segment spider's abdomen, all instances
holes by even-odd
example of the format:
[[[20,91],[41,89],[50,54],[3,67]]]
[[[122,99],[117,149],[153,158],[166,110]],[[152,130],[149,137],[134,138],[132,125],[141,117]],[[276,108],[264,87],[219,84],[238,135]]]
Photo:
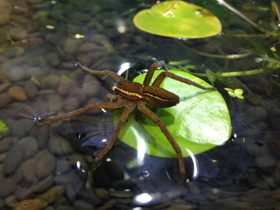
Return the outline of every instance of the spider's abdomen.
[[[158,87],[152,86],[146,86],[148,87],[144,87],[142,92],[143,98],[143,100],[152,106],[158,107],[162,108],[169,107],[173,106],[179,103],[179,97],[176,95],[164,89]]]
[[[116,86],[115,87],[115,94],[124,96],[125,97],[129,99],[142,99],[142,95],[143,85],[135,82],[133,82],[127,81],[123,79],[119,81],[118,81]]]

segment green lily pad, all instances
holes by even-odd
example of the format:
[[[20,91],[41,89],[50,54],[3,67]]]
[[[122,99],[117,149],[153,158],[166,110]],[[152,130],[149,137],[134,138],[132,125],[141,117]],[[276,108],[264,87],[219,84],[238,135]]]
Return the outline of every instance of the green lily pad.
[[[223,98],[218,91],[203,90],[166,77],[160,87],[170,91],[176,94],[180,97],[180,103],[175,106],[168,108],[158,108],[147,105],[152,111],[158,115],[181,148],[184,157],[190,156],[188,150],[194,154],[198,154],[214,147],[222,144],[230,138],[231,132],[231,120],[227,106]],[[161,157],[178,157],[167,139],[158,126],[151,120],[140,112],[136,108],[131,114],[119,133],[119,139],[125,143],[138,150],[138,155],[148,154]],[[212,87],[208,83],[190,74],[181,71],[173,70],[168,71],[178,75],[187,78],[200,84],[206,87]],[[119,119],[123,109],[114,111],[114,120],[115,126]],[[134,82],[143,83],[146,73],[135,78]],[[159,75],[161,71],[155,71],[152,81]]]
[[[150,9],[143,10],[138,13],[134,18],[133,22],[137,28],[146,32],[158,35],[170,37],[187,38],[201,38],[213,36],[221,32],[221,24],[219,20],[214,14],[207,10],[199,6],[182,1],[164,1],[166,2],[159,3],[155,5]]]

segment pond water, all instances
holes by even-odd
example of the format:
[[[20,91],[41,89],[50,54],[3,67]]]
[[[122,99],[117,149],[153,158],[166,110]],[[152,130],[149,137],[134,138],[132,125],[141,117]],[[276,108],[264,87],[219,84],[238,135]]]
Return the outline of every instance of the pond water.
[[[9,132],[0,134],[0,209],[100,209],[169,209],[280,209],[280,122],[279,35],[267,36],[227,9],[213,1],[192,1],[210,10],[221,20],[223,27],[222,33],[210,38],[186,40],[162,37],[140,31],[132,24],[133,17],[138,11],[151,7],[157,1],[145,0],[129,1],[125,0],[103,1],[70,0],[66,1],[20,0],[0,0],[0,120],[8,126]],[[232,138],[224,144],[190,158],[184,158],[188,182],[182,185],[177,158],[164,158],[145,155],[140,163],[137,159],[139,152],[117,139],[115,145],[105,158],[90,171],[88,167],[105,146],[114,130],[113,111],[107,110],[94,110],[68,121],[49,124],[35,123],[34,119],[44,115],[52,116],[66,113],[87,105],[105,101],[107,93],[112,93],[113,81],[103,77],[90,77],[73,65],[78,61],[92,69],[118,71],[129,65],[129,79],[133,78],[149,67],[155,60],[165,60],[169,69],[187,70],[207,81],[206,70],[223,73],[262,69],[265,73],[235,77],[225,77],[215,80],[214,85],[224,98],[228,105],[232,122]],[[231,5],[268,31],[276,30],[272,26],[275,18],[269,1],[236,1],[230,1]],[[234,89],[239,88],[243,89],[244,100],[230,97],[225,87]],[[242,54],[249,53],[246,57],[232,59],[211,57],[207,54],[223,55]],[[176,61],[184,61],[177,65]]]

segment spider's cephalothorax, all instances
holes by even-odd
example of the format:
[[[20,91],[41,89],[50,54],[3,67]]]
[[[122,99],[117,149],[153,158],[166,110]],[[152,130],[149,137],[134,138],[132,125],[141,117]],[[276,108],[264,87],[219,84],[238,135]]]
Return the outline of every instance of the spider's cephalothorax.
[[[214,90],[217,88],[208,88],[200,85],[186,78],[181,77],[166,71],[161,73],[149,87],[149,85],[155,70],[159,67],[165,65],[164,61],[160,61],[151,65],[145,78],[143,85],[138,83],[124,80],[122,77],[115,73],[107,70],[101,71],[88,69],[88,68],[79,63],[75,64],[78,66],[85,72],[91,75],[108,75],[117,81],[115,88],[115,94],[109,94],[107,97],[107,101],[89,105],[85,107],[63,115],[55,116],[43,116],[37,119],[43,123],[51,123],[55,121],[71,119],[74,116],[84,113],[93,109],[118,109],[124,107],[125,108],[105,149],[98,155],[90,166],[91,167],[95,166],[96,163],[105,156],[112,147],[119,132],[129,115],[133,110],[136,107],[145,115],[151,119],[154,123],[158,125],[174,149],[178,156],[179,164],[183,182],[186,182],[185,171],[181,149],[158,116],[145,106],[145,102],[153,106],[162,108],[174,106],[179,103],[179,97],[173,93],[159,87],[163,80],[168,77],[187,84],[195,86],[204,90]]]
[[[115,94],[118,95],[131,99],[140,99],[149,104],[152,106],[163,108],[166,107],[170,107],[175,105],[180,102],[179,101],[179,97],[176,95],[166,90],[159,87],[153,86],[145,86],[141,84],[135,82],[127,81],[123,79],[122,79],[117,82],[117,84],[115,87]]]

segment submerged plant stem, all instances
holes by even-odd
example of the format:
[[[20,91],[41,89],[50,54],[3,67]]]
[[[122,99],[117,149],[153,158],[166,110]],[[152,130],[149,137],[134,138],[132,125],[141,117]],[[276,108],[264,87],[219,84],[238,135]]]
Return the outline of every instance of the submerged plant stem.
[[[189,47],[179,42],[176,42],[180,45],[184,47],[193,52],[203,56],[216,58],[227,59],[237,59],[246,57],[251,55],[251,53],[236,54],[228,55],[218,55],[206,53],[200,52]]]
[[[254,70],[250,70],[237,72],[224,72],[219,74],[220,77],[230,77],[245,76],[257,74],[263,73],[265,72],[264,69],[258,69]],[[190,72],[191,74],[201,77],[207,77],[207,75],[202,73],[196,73]]]
[[[264,73],[264,69],[258,69],[254,70],[250,70],[237,72],[227,72],[221,73],[221,77],[229,77],[244,76],[253,75],[255,74]]]
[[[255,23],[247,17],[234,8],[226,2],[223,0],[217,0],[218,3],[224,6],[242,18],[246,21],[253,26],[266,34],[270,34],[271,32],[264,29],[260,27]]]

